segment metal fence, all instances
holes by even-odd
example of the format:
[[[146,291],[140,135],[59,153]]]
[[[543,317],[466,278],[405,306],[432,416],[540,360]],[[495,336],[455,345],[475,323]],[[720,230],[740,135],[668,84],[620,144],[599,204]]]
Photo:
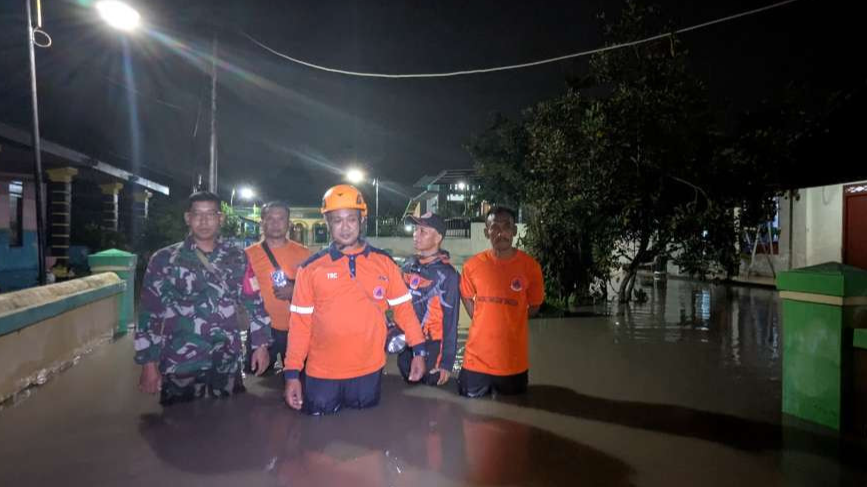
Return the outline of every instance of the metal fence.
[[[446,220],[446,237],[459,238],[471,238],[471,222],[469,219],[457,218]]]

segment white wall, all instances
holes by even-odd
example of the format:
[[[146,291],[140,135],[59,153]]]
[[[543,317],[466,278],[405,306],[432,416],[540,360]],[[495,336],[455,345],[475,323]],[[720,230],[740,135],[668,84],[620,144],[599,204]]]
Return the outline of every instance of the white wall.
[[[781,269],[788,269],[788,262],[791,257],[792,261],[791,269],[807,266],[807,229],[806,220],[807,216],[806,189],[799,192],[795,192],[791,204],[791,215],[789,196],[788,192],[780,201],[780,228],[779,257],[784,260],[785,266]],[[789,247],[791,233],[791,250]]]
[[[792,215],[789,215],[788,208],[789,202],[785,198],[781,200],[781,243],[780,247],[781,257],[787,257],[791,254],[793,268],[811,266],[828,262],[842,262],[843,254],[843,187],[858,182],[810,188],[799,190],[800,197],[794,199]],[[790,253],[788,246],[789,235],[792,231],[792,248]]]
[[[843,195],[843,185],[834,185],[815,188],[809,188],[803,191],[806,195],[806,261],[809,266],[831,261],[842,262],[842,236],[843,226],[842,217]]]

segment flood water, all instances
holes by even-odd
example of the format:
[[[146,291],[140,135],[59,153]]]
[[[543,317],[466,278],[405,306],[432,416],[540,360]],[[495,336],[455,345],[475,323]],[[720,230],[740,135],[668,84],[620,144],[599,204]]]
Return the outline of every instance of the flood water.
[[[865,485],[863,445],[840,442],[832,433],[780,415],[781,318],[775,291],[759,288],[717,286],[670,280],[664,287],[646,286],[647,302],[602,306],[595,317],[535,320],[531,322],[531,385],[527,396],[470,401],[456,396],[453,381],[443,388],[406,387],[390,361],[383,383],[383,399],[376,409],[343,412],[333,417],[308,417],[288,409],[281,401],[282,381],[276,376],[249,379],[249,392],[227,400],[207,400],[164,408],[136,390],[138,368],[132,364],[132,342],[129,337],[102,347],[19,403],[0,412],[0,485],[52,486],[129,485],[359,486],[508,485],[594,486],[659,485]]]

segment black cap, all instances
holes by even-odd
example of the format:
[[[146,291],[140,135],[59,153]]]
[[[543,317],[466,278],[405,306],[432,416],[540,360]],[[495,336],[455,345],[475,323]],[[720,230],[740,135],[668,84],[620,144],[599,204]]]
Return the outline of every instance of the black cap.
[[[417,225],[432,228],[445,238],[446,232],[446,225],[444,220],[439,215],[429,212],[419,217],[413,216],[409,216],[408,219]]]

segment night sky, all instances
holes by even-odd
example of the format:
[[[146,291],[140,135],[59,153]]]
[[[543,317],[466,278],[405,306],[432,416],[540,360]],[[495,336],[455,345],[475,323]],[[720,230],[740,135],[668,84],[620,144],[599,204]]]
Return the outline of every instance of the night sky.
[[[525,62],[598,47],[603,42],[598,12],[617,13],[622,1],[412,1],[390,2],[310,1],[138,1],[148,29],[129,36],[109,29],[97,18],[88,0],[43,0],[45,27],[55,41],[51,49],[37,49],[40,108],[44,137],[171,186],[176,193],[187,193],[197,173],[207,176],[209,83],[207,62],[195,53],[209,54],[212,31],[219,34],[221,61],[218,94],[220,192],[227,197],[233,186],[248,182],[267,198],[284,198],[297,205],[316,204],[327,186],[341,181],[340,169],[360,164],[398,190],[382,192],[383,204],[403,209],[407,197],[419,191],[408,187],[421,176],[449,168],[471,167],[472,162],[462,145],[498,111],[516,117],[523,108],[562,92],[567,78],[587,73],[587,58],[516,71],[444,79],[406,80],[365,79],[318,71],[282,60],[251,43],[245,32],[277,50],[317,64],[350,70],[396,73],[449,71]],[[809,83],[818,97],[827,90],[851,88],[864,80],[859,19],[848,2],[803,0],[791,5],[682,36],[697,74],[707,82],[713,101],[733,113],[754,106],[761,99],[777,96],[789,82]],[[29,81],[23,1],[9,0],[0,5],[0,121],[29,130]],[[768,4],[772,2],[711,0],[699,2],[658,1],[679,28]],[[124,72],[124,49],[129,53],[132,88]],[[138,111],[135,123],[130,123],[130,110]]]

